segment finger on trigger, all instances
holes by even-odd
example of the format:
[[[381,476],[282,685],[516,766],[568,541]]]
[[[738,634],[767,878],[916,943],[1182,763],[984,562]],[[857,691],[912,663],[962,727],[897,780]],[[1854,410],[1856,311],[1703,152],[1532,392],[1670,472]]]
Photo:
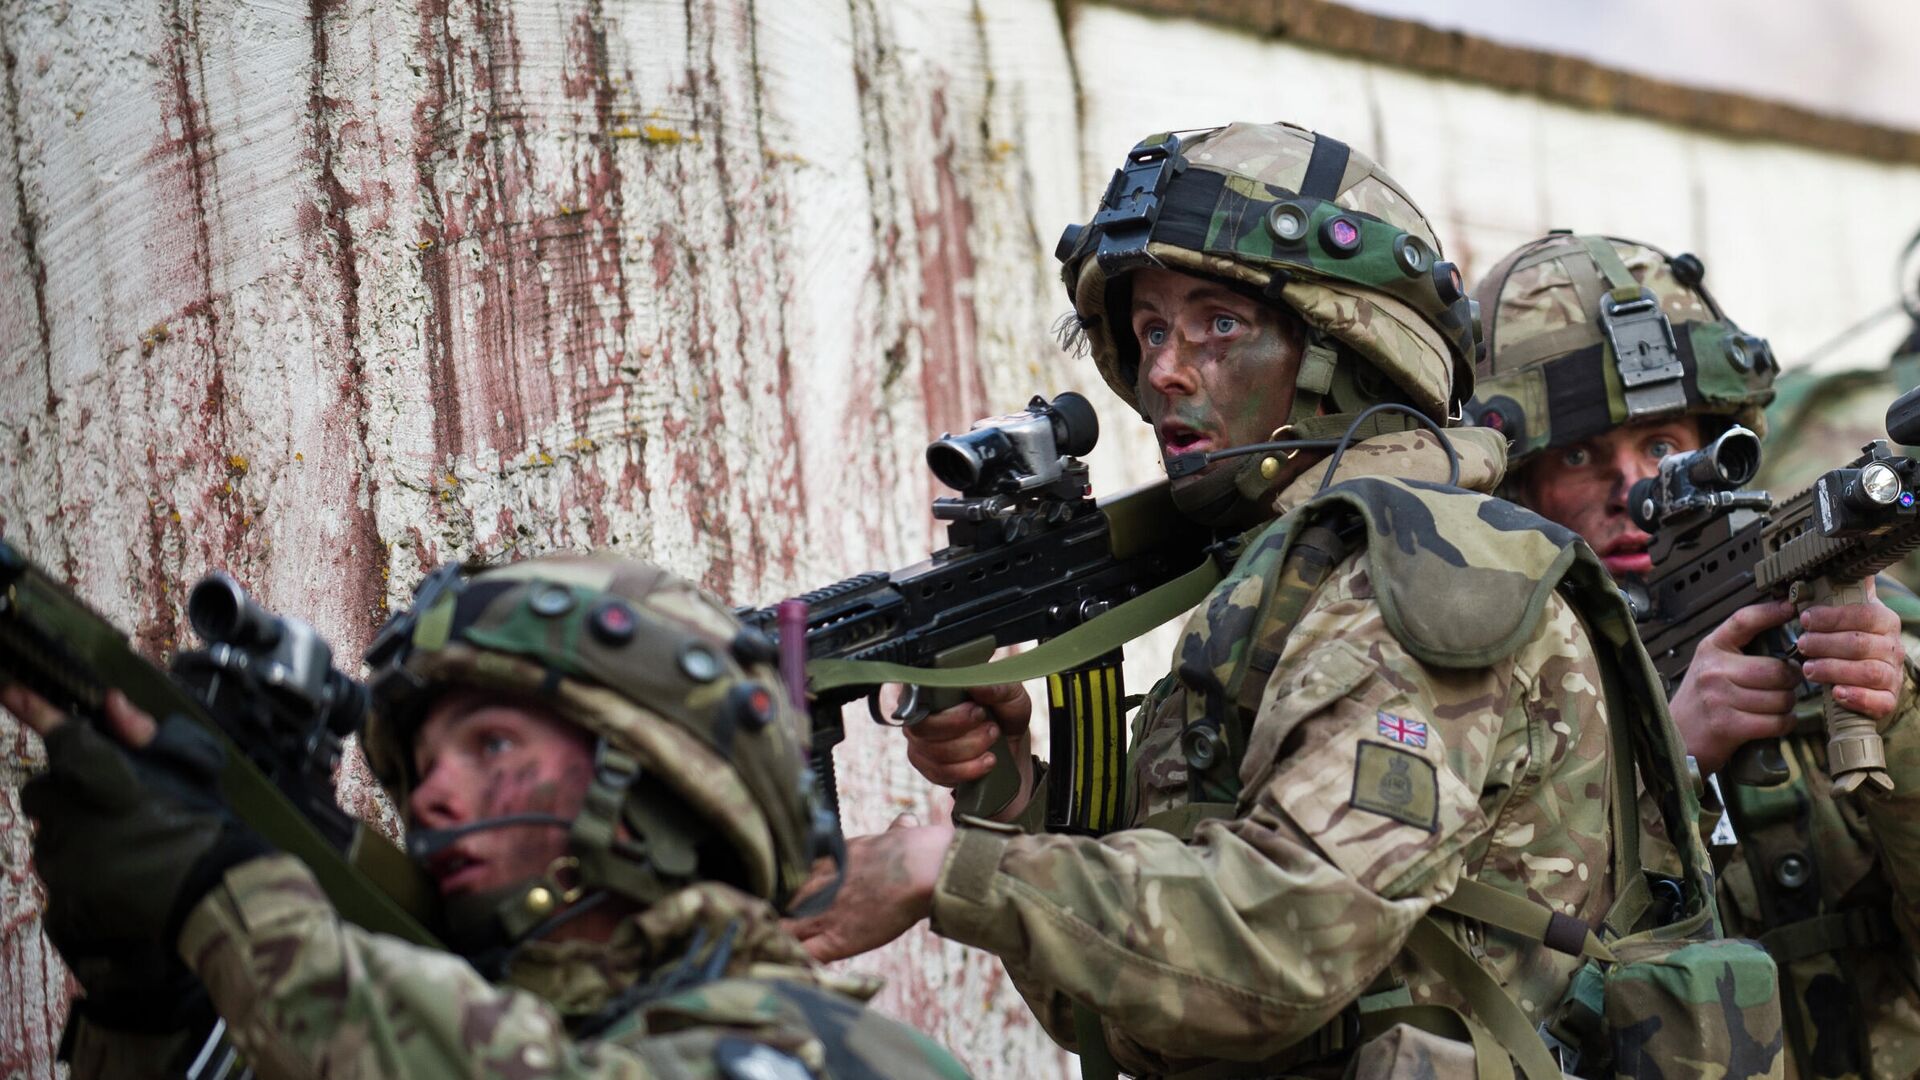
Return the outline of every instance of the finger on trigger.
[[[1743,647],[1764,631],[1786,624],[1794,615],[1793,605],[1786,601],[1769,601],[1746,606],[1735,611],[1709,635],[1728,645]]]

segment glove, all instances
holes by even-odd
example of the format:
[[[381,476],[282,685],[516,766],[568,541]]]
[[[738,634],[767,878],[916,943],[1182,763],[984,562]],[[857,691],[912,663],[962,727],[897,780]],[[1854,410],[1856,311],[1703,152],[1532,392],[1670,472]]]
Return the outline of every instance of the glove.
[[[219,742],[193,722],[177,715],[162,722],[148,747],[129,753],[89,723],[64,722],[45,737],[49,769],[21,788],[22,807],[39,825],[33,843],[34,862],[49,894],[43,925],[54,946],[83,974],[93,958],[138,958],[142,946],[157,946],[171,956],[186,917],[232,866],[272,851],[268,844],[235,816],[217,792],[216,781],[225,759]],[[130,971],[141,969],[144,960],[109,966]]]

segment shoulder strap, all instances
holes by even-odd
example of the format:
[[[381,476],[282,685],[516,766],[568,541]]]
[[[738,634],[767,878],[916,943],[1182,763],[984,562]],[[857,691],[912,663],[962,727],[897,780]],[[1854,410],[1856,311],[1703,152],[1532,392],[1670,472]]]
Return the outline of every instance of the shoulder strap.
[[[1257,636],[1248,649],[1242,668],[1234,677],[1238,685],[1229,687],[1240,721],[1236,747],[1244,747],[1266,687],[1288,638],[1310,602],[1336,566],[1346,558],[1350,547],[1339,532],[1320,523],[1302,530],[1289,551],[1259,620]]]
[[[924,668],[876,661],[814,660],[806,664],[810,690],[817,692],[846,686],[897,683],[933,688],[964,688],[1037,679],[1092,661],[1192,608],[1222,579],[1217,560],[1208,558],[1186,573],[1022,653],[985,663],[949,668]]]
[[[1561,1080],[1563,1074],[1537,1029],[1520,1007],[1462,945],[1455,941],[1437,921],[1424,917],[1415,924],[1406,947],[1423,965],[1438,973],[1466,1001],[1474,1016],[1464,1021],[1474,1042],[1477,1067],[1482,1080],[1497,1074],[1510,1055],[1526,1080]],[[1492,1036],[1492,1046],[1484,1045],[1474,1028],[1481,1029]],[[1383,1010],[1374,1022],[1391,1019],[1398,1010]]]
[[[1471,878],[1462,878],[1453,894],[1434,906],[1443,910],[1502,929],[1566,954],[1611,963],[1615,958],[1610,949],[1600,941],[1589,924],[1524,897],[1518,896]]]
[[[1578,536],[1510,502],[1442,484],[1366,475],[1333,485],[1296,511],[1304,525],[1344,512],[1365,523],[1362,537],[1381,615],[1401,646],[1422,663],[1441,668],[1481,668],[1505,659],[1530,639],[1555,585],[1574,563],[1579,545]]]

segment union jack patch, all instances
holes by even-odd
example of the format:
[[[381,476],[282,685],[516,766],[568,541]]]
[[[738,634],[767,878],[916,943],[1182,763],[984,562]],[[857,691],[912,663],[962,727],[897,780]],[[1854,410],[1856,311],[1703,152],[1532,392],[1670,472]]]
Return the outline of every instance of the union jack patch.
[[[1402,718],[1382,711],[1377,713],[1379,735],[1400,743],[1419,748],[1426,748],[1428,739],[1427,726],[1424,722]]]

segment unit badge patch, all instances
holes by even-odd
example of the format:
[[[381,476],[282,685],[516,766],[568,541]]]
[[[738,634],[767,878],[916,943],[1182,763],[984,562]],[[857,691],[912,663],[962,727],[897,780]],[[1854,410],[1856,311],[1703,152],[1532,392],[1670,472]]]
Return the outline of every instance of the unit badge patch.
[[[1363,741],[1356,746],[1356,764],[1351,805],[1431,832],[1437,827],[1438,791],[1436,766],[1425,758],[1395,746]]]
[[[1428,730],[1425,722],[1407,719],[1382,711],[1377,713],[1378,732],[1381,736],[1403,744],[1419,748],[1427,747]]]

